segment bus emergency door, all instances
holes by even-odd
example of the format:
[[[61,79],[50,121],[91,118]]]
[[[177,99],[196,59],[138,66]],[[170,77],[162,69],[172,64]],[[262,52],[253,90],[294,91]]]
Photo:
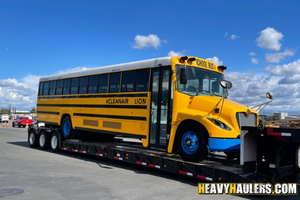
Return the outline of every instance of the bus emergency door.
[[[151,76],[152,84],[151,86],[152,90],[151,102],[150,129],[150,147],[164,148],[165,149],[167,148],[169,136],[170,128],[170,111],[171,107],[170,102],[170,97],[171,93],[170,86],[171,74],[170,67],[162,67],[158,68],[153,68],[152,73],[152,78]]]

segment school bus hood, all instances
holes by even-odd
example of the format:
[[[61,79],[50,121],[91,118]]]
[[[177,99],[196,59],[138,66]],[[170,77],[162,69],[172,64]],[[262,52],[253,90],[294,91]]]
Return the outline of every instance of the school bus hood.
[[[191,105],[190,109],[194,109],[197,110],[202,111],[202,115],[205,115],[212,111],[212,115],[219,115],[219,113],[215,113],[215,111],[213,111],[212,110],[220,100],[221,98],[222,97],[210,96],[195,96],[191,101]],[[246,113],[248,109],[253,113],[255,113],[257,112],[253,110],[243,105],[236,102],[232,101],[228,99],[224,99],[224,103],[222,108],[222,104],[222,100],[218,105],[217,107],[221,113],[221,108],[222,110],[221,116],[223,115],[230,114],[228,113],[233,114],[235,115],[236,112],[244,112]]]

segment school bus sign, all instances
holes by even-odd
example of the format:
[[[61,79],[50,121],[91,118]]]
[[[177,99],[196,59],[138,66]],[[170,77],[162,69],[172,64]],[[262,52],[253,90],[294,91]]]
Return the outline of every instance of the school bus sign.
[[[298,193],[298,184],[296,183],[288,183],[280,184],[278,183],[273,185],[269,183],[215,183],[199,183],[198,186],[198,193],[200,194],[217,195],[225,194],[238,195],[297,195]]]

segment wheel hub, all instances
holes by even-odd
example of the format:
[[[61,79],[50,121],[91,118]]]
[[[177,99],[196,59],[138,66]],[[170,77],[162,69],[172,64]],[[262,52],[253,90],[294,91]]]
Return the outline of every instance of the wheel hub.
[[[182,149],[183,149],[185,153],[189,154],[193,154],[198,150],[199,144],[199,140],[197,136],[194,132],[190,131],[188,131],[184,133],[181,141]]]
[[[192,146],[193,145],[191,139],[187,139],[186,142],[187,147],[188,146]]]

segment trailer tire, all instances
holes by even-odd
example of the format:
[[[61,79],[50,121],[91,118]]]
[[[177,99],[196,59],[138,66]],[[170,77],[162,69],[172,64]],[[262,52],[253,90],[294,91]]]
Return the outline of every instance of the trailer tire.
[[[33,148],[37,147],[39,143],[37,142],[39,142],[39,138],[35,131],[36,130],[31,129],[29,133],[28,134],[28,142],[31,148]]]
[[[69,116],[65,116],[63,120],[61,126],[62,133],[64,138],[69,139],[74,139],[76,134],[75,135],[75,131],[72,127],[72,125],[71,118]]]
[[[41,131],[39,139],[39,145],[41,149],[49,149],[50,145],[50,138],[49,133],[48,135],[45,131]]]
[[[54,131],[52,135],[51,136],[50,147],[53,152],[57,152],[59,149],[59,136],[57,132],[58,131]]]
[[[187,161],[198,162],[206,158],[208,154],[208,146],[207,148],[208,141],[208,137],[205,130],[200,126],[196,124],[192,123],[189,123],[183,127],[179,132],[179,137],[177,143],[177,147],[179,154],[183,159]]]

